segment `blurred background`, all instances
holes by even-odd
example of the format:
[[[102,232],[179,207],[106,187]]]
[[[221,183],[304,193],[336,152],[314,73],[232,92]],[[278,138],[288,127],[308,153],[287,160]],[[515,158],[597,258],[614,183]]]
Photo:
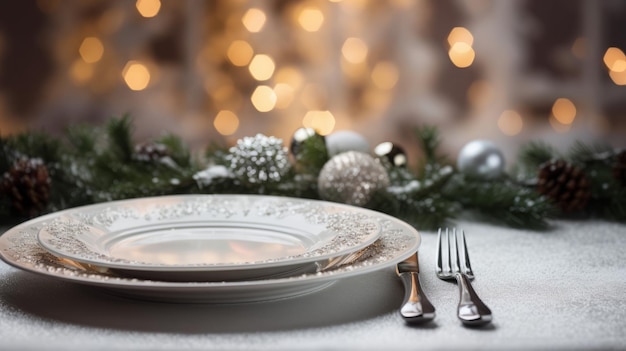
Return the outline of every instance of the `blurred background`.
[[[508,159],[512,159],[521,144],[540,138],[564,150],[576,140],[609,142],[619,148],[626,144],[626,2],[617,0],[503,0],[270,0],[266,1],[222,0],[209,1],[191,0],[26,0],[0,2],[0,135],[35,129],[58,135],[72,123],[101,123],[112,116],[132,115],[138,143],[168,132],[181,136],[194,150],[201,150],[210,143],[232,144],[241,137],[262,133],[282,138],[288,143],[297,127],[315,127],[322,135],[346,129],[361,133],[372,145],[390,140],[404,147],[409,155],[417,153],[413,127],[426,124],[440,127],[444,152],[454,155],[468,140],[489,139],[500,145]]]

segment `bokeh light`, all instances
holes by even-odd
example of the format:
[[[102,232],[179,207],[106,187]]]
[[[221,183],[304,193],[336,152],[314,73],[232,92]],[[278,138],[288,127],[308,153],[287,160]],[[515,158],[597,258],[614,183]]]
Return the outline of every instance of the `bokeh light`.
[[[464,42],[456,42],[450,49],[448,53],[450,59],[454,65],[460,68],[465,68],[470,66],[473,62],[475,57],[475,53],[472,47],[468,44]]]
[[[368,52],[368,48],[365,42],[357,37],[351,37],[346,39],[342,47],[342,53],[344,58],[349,62],[355,64],[361,63],[365,61],[367,57]]]
[[[104,47],[101,41],[96,37],[88,37],[84,39],[79,48],[79,53],[82,59],[87,63],[95,63],[101,60],[104,52]]]
[[[472,47],[474,38],[469,30],[463,27],[456,27],[451,30],[448,36],[447,40],[450,47],[454,46],[457,43],[464,43]]]
[[[626,57],[621,49],[614,47],[609,47],[606,51],[603,57],[603,61],[608,69],[612,71],[620,72],[626,70]]]
[[[473,36],[469,30],[463,27],[454,27],[450,32],[447,38],[448,43],[450,48],[449,49],[448,54],[451,61],[454,65],[460,68],[465,68],[471,66],[475,57],[475,53],[472,46],[474,40]]]
[[[521,115],[517,111],[511,110],[507,110],[502,113],[498,119],[497,124],[502,133],[509,136],[513,136],[518,134],[522,131],[523,127],[523,120]]]
[[[322,135],[326,135],[330,134],[333,130],[335,126],[335,118],[331,112],[327,110],[324,111],[314,110],[312,111],[308,111],[304,117],[302,122],[303,126],[307,128],[311,128],[315,130]]]
[[[270,86],[262,85],[257,87],[254,91],[251,96],[251,101],[254,107],[260,112],[268,112],[274,109],[277,99],[276,93],[274,91]]]
[[[267,55],[255,55],[251,62],[250,61],[249,70],[254,79],[261,81],[267,80],[271,78],[273,74],[275,69],[275,65],[273,59]]]
[[[616,47],[609,47],[606,51],[603,57],[603,61],[608,69],[609,76],[614,83],[615,84],[621,86],[626,85],[626,57],[623,51]]]
[[[220,110],[214,119],[213,124],[215,128],[220,134],[225,136],[234,134],[238,130],[239,126],[239,119],[235,113],[231,111],[227,110]]]
[[[227,56],[230,61],[233,65],[242,67],[248,65],[253,57],[254,53],[253,49],[249,43],[243,40],[234,40],[230,45],[227,51]]]
[[[122,73],[124,80],[130,89],[135,91],[139,91],[144,89],[148,86],[151,77],[148,69],[145,65],[140,62],[136,61],[129,61],[124,68]]]
[[[394,63],[388,62],[380,62],[375,65],[372,71],[371,76],[372,80],[377,87],[384,90],[388,90],[393,88],[396,84],[399,78],[399,73],[398,69]]]
[[[251,8],[246,12],[242,18],[243,24],[248,31],[252,33],[256,33],[261,31],[265,24],[266,20],[266,14],[261,10],[257,8]]]
[[[317,8],[313,7],[304,7],[300,12],[298,16],[298,22],[303,29],[309,32],[315,32],[319,30],[322,25],[324,21],[324,16],[321,10]]]
[[[161,5],[160,0],[137,0],[136,7],[141,16],[148,18],[155,17],[159,12]]]
[[[557,121],[562,124],[567,125],[571,124],[574,120],[577,112],[575,106],[572,101],[566,98],[558,98],[554,103],[552,107],[552,114]]]

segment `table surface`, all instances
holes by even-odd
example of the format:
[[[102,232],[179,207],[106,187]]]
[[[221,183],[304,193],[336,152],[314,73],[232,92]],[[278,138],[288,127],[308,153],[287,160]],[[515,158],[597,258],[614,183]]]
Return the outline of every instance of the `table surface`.
[[[474,288],[494,312],[494,322],[487,327],[478,329],[464,328],[455,316],[458,293],[455,283],[438,280],[434,275],[436,232],[422,232],[420,255],[423,288],[437,309],[437,318],[431,323],[419,326],[407,326],[397,312],[403,296],[403,287],[392,268],[341,280],[321,291],[309,295],[271,302],[220,305],[160,303],[128,299],[111,295],[100,290],[20,271],[0,261],[0,349],[109,349],[283,350],[478,349],[626,349],[626,225],[599,221],[555,221],[551,231],[536,232],[465,221],[458,224],[466,233],[475,273]]]

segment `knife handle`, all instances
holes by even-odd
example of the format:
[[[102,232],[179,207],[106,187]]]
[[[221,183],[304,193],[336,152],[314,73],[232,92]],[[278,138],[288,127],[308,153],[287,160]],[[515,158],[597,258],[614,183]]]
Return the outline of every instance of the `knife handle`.
[[[405,290],[405,294],[400,311],[401,315],[407,323],[420,323],[432,320],[435,316],[435,309],[434,307],[423,292],[417,272],[403,272],[399,276],[404,285]]]

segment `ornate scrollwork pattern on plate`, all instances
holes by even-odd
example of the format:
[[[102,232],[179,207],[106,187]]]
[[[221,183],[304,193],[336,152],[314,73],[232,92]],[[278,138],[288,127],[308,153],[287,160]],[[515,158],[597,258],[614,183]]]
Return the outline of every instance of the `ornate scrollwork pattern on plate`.
[[[76,257],[94,262],[136,265],[166,266],[165,264],[143,262],[112,256],[86,245],[84,238],[91,230],[105,233],[122,221],[130,221],[129,229],[136,225],[173,222],[172,227],[177,225],[174,221],[190,218],[207,220],[211,219],[227,220],[236,216],[240,218],[255,216],[254,218],[283,220],[295,216],[305,224],[320,225],[326,231],[334,233],[332,238],[318,247],[314,247],[300,254],[238,263],[239,264],[254,264],[279,262],[302,258],[314,258],[332,254],[355,247],[380,231],[379,219],[360,211],[351,210],[344,205],[288,198],[264,198],[228,196],[199,196],[182,201],[134,207],[130,204],[123,204],[94,211],[82,212],[56,218],[47,224],[45,229],[52,239],[46,239],[44,243],[58,252],[69,253],[63,256],[72,258]],[[225,263],[196,263],[183,266],[220,266]],[[167,266],[182,266],[175,264],[167,264]]]
[[[109,271],[96,271],[80,265],[74,265],[49,253],[37,243],[37,233],[46,224],[42,222],[35,222],[20,229],[7,232],[0,239],[0,252],[4,260],[20,268],[59,278],[64,278],[78,282],[108,286],[113,288],[125,286],[153,286],[161,288],[186,286],[201,288],[229,285],[229,282],[199,282],[175,283],[124,277]],[[350,264],[320,272],[306,274],[274,280],[258,280],[259,285],[265,282],[292,281],[318,279],[340,275],[344,275],[353,271],[361,271],[371,266],[377,266],[391,261],[400,259],[402,254],[407,254],[407,248],[414,247],[419,239],[410,231],[395,224],[391,220],[381,219],[382,230],[380,239],[368,247],[368,253]]]

